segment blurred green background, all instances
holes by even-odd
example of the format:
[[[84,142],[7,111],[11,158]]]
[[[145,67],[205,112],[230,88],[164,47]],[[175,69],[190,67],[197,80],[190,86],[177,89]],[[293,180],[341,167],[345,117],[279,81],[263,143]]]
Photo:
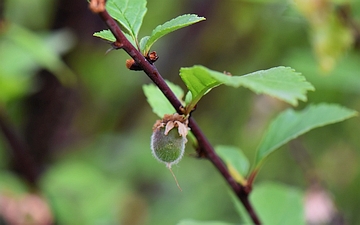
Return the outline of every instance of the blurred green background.
[[[110,47],[107,43],[91,36],[94,32],[107,29],[99,17],[89,11],[86,1],[60,0],[7,0],[0,2],[0,119],[3,130],[0,137],[0,206],[8,202],[23,202],[26,195],[42,196],[43,207],[52,213],[40,213],[44,225],[55,221],[59,224],[175,224],[184,218],[205,221],[215,220],[238,224],[240,220],[230,196],[227,184],[210,163],[196,158],[194,149],[188,144],[185,157],[173,170],[183,190],[179,191],[169,171],[154,159],[150,151],[151,128],[157,118],[150,108],[142,91],[142,85],[151,82],[143,72],[127,71],[124,61],[129,58],[123,51],[106,52]],[[292,1],[272,0],[148,0],[148,10],[139,37],[147,35],[157,26],[181,14],[194,13],[206,17],[206,21],[180,30],[165,37],[153,46],[159,56],[156,66],[164,78],[185,88],[178,75],[179,68],[199,64],[218,71],[226,71],[238,75],[282,65],[292,67],[303,74],[315,87],[317,91],[309,93],[307,103],[300,103],[299,110],[309,103],[327,102],[340,104],[360,112],[360,2],[355,0],[296,0]],[[359,224],[360,191],[360,130],[359,117],[341,123],[314,130],[272,155],[260,172],[254,186],[266,181],[280,182],[306,192],[315,182],[329,192],[339,215],[348,224]],[[193,115],[213,145],[234,145],[240,147],[252,160],[259,141],[270,120],[278,113],[290,106],[269,97],[254,94],[248,90],[218,87],[202,99]],[[10,220],[7,213],[2,209],[0,225]],[[25,165],[32,160],[38,168],[31,170]],[[27,149],[31,157],[15,150]],[[30,206],[34,207],[35,201],[30,201]]]

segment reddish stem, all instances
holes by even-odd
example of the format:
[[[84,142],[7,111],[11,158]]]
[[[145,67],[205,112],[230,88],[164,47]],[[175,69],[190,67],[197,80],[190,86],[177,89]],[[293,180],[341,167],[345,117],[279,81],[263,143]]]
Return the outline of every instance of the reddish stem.
[[[253,183],[255,179],[258,172],[258,168],[255,168],[251,173],[249,176],[247,183],[247,186],[250,190],[251,191]]]

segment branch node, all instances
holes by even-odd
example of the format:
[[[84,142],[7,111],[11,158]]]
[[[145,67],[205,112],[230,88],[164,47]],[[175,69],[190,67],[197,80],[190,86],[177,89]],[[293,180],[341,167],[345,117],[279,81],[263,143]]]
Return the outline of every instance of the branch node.
[[[117,41],[116,41],[112,43],[111,44],[112,48],[116,50],[121,49],[123,48],[123,44],[121,42]]]
[[[89,7],[92,12],[96,13],[100,13],[105,11],[105,0],[91,0],[89,4]]]
[[[133,59],[130,59],[126,60],[126,67],[130,70],[140,71],[143,70],[143,67]],[[155,51],[154,51],[150,53],[149,53],[145,56],[144,56],[147,61],[152,65],[153,65],[153,63],[157,61],[159,57]],[[118,42],[114,42],[112,45],[114,49],[122,48],[122,44]]]
[[[133,59],[127,59],[126,62],[126,67],[130,70],[138,71],[142,71],[143,69],[141,65],[134,61],[136,60]]]
[[[250,194],[252,190],[252,186],[248,185],[244,185],[246,186],[243,186],[244,193],[247,195],[249,195]]]
[[[186,116],[189,116],[187,115],[186,114],[186,108],[185,107],[181,105],[179,108],[179,110],[181,113],[182,114]]]
[[[123,45],[119,42],[115,41],[117,42],[113,42],[109,45],[111,45],[111,49],[110,47],[105,53],[105,55],[112,51],[112,50],[116,50],[124,48],[123,47]]]
[[[158,56],[156,52],[154,51],[152,52],[147,54],[147,56],[145,58],[152,64],[157,61],[159,57]]]
[[[204,151],[201,147],[197,146],[199,147],[196,147],[196,158],[203,159],[208,159],[208,157],[206,151]]]

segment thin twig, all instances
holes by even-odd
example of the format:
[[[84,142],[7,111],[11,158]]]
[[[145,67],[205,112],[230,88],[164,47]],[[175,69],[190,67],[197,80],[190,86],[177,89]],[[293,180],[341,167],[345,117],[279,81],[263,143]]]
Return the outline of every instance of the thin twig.
[[[3,134],[12,152],[12,161],[16,171],[32,186],[36,186],[40,174],[40,170],[35,160],[31,154],[29,149],[25,143],[19,135],[11,125],[7,122],[6,117],[0,109],[0,130]]]
[[[179,100],[171,90],[154,65],[147,61],[146,59],[127,39],[116,22],[108,13],[106,10],[100,12],[94,11],[92,12],[98,13],[101,18],[106,24],[116,38],[116,46],[117,46],[127,52],[142,69],[154,83],[155,83],[179,114],[183,114],[183,106]],[[254,223],[257,225],[261,223],[248,198],[249,193],[245,187],[236,182],[229,172],[224,164],[214,150],[214,149],[201,130],[193,118],[189,118],[189,127],[196,138],[199,146],[198,151],[201,151],[214,165],[228,183],[244,206]],[[97,2],[99,0],[93,0]]]

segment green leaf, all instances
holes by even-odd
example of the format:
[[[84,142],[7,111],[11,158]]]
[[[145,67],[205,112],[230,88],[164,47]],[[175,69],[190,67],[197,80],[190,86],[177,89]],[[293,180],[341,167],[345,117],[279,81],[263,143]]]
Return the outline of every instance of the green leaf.
[[[216,146],[215,148],[216,152],[225,163],[226,164],[229,171],[233,178],[238,182],[242,184],[245,184],[245,176],[247,175],[249,168],[250,164],[248,159],[240,149],[236,147],[230,146],[226,146],[220,145],[222,146]]]
[[[66,85],[70,85],[74,84],[76,80],[76,76],[72,71],[62,60],[59,54],[53,46],[49,46],[45,44],[46,40],[38,35],[23,27],[19,26],[15,24],[12,24],[7,27],[6,32],[2,37],[16,46],[13,46],[20,49],[20,51],[16,52],[22,54],[22,56],[15,56],[13,53],[11,57],[17,57],[17,64],[20,57],[33,62],[32,68],[34,64],[39,67],[42,67],[52,72],[62,83]],[[63,42],[69,41],[71,40],[62,39],[59,41]],[[58,40],[55,44],[60,44]]]
[[[6,193],[14,195],[21,195],[29,191],[26,183],[16,174],[3,170],[1,170],[0,173],[0,193]]]
[[[116,39],[110,30],[103,30],[99,32],[95,32],[93,35],[93,36],[98,37],[111,42],[115,42],[116,40]]]
[[[180,71],[180,75],[185,84],[191,93],[191,97],[192,97],[191,101],[186,106],[189,113],[192,109],[193,109],[199,100],[208,92],[213,88],[221,84],[221,83],[214,78],[210,75],[211,72],[218,73],[214,71],[212,71],[202,66],[192,66],[194,67],[186,68],[181,68]],[[188,98],[189,94],[187,94],[187,100]]]
[[[167,34],[179,29],[193,24],[202,21],[206,19],[204,17],[200,17],[194,14],[185,14],[187,15],[182,15],[164,23],[164,24],[157,26],[152,32],[151,36],[149,37],[144,37],[141,42],[142,43],[140,48],[143,53],[148,53],[152,45],[160,38]]]
[[[179,225],[232,225],[230,224],[225,222],[217,221],[198,221],[187,219],[185,220],[183,220],[176,224]]]
[[[93,35],[93,36],[101,38],[104,40],[112,42],[115,42],[116,40],[115,36],[114,36],[110,30],[103,30],[99,32],[95,32]],[[130,34],[125,33],[124,34],[128,40],[132,43],[132,45],[136,47],[136,43],[132,36],[128,35]]]
[[[239,77],[234,77],[234,79],[228,79],[232,77],[226,76],[223,84],[236,87],[241,85],[250,89],[258,94],[266,94],[284,101],[294,106],[298,106],[298,100],[307,101],[306,92],[309,91],[314,91],[315,89],[310,83],[306,81],[305,77],[298,73],[293,69],[289,67],[280,66],[266,70],[262,70],[258,71]],[[236,84],[232,83],[237,80]]]
[[[176,112],[176,111],[172,105],[158,88],[158,87],[153,84],[149,84],[147,85],[143,85],[143,90],[148,102],[152,108],[154,113],[158,115],[161,119],[165,114],[172,114]],[[182,99],[184,95],[184,91],[178,86],[168,81],[167,82],[167,83],[176,96],[181,100]]]
[[[146,5],[147,0],[108,0],[106,4],[106,8],[110,15],[116,20],[125,28],[125,32],[131,35],[135,42],[137,42],[137,38],[142,22],[147,10]]]
[[[30,91],[32,90],[32,79],[35,72],[37,66],[33,59],[24,49],[10,41],[4,38],[0,40],[0,101],[0,105],[8,102],[15,99],[19,99],[26,95]]]
[[[119,214],[109,209],[119,207],[119,203],[118,199],[124,199],[128,193],[126,189],[122,183],[111,179],[94,166],[84,162],[76,160],[66,160],[52,166],[41,178],[41,187],[45,194],[51,202],[53,209],[56,213],[59,224],[118,224]]]
[[[291,68],[282,66],[259,71],[242,76],[232,76],[220,72],[214,71],[202,66],[192,66],[194,67],[180,69],[180,75],[191,93],[193,98],[188,108],[192,109],[201,98],[204,95],[213,88],[221,84],[234,87],[238,87],[242,86],[248,88],[258,94],[266,94],[284,101],[295,106],[298,104],[298,100],[307,101],[306,92],[310,90],[314,90],[314,88],[310,83],[306,82],[305,78]]]
[[[281,184],[273,183],[267,182],[269,183],[262,183],[254,187],[252,192],[250,196],[250,201],[253,205],[254,208],[262,223],[266,224],[287,225],[305,225],[304,211],[304,207],[303,203],[304,199],[304,193],[294,188],[286,186]],[[235,205],[235,208],[239,215],[242,220],[242,224],[253,224],[253,223],[247,212],[244,207],[236,196],[231,192],[229,192],[231,198]]]
[[[357,112],[353,110],[333,104],[327,104],[324,103],[316,105],[311,105],[301,111],[297,112],[292,109],[289,109],[285,111],[272,121],[267,131],[264,135],[257,152],[256,161],[256,167],[259,167],[261,162],[271,153],[289,141],[315,128],[338,122],[356,116]]]
[[[149,50],[145,51],[144,48],[145,50],[145,46],[148,41],[150,37],[151,36],[147,36],[143,37],[140,41],[139,46],[140,44],[140,50],[144,55],[148,55],[146,54],[150,51]]]
[[[305,225],[304,208],[304,193],[294,188],[286,186],[281,184],[273,183],[263,183],[256,186],[253,190],[250,196],[250,200],[252,203],[261,221],[265,224],[288,225]]]

